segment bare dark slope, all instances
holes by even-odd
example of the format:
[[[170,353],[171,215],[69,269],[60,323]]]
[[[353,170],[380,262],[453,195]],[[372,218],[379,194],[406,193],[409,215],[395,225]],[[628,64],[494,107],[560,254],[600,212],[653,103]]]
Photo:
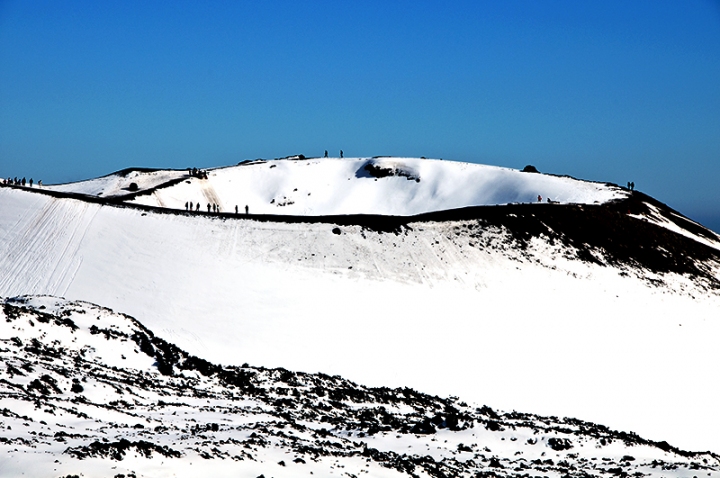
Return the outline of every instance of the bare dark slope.
[[[658,218],[701,238],[718,241],[717,235],[648,195],[634,191],[625,199],[599,205],[553,204],[544,203],[479,206],[432,212],[411,216],[358,215],[300,216],[191,212],[125,203],[137,195],[150,194],[156,190],[182,180],[176,179],[146,190],[117,197],[107,198],[39,189],[30,190],[16,186],[6,186],[61,198],[69,198],[117,207],[133,208],[155,213],[197,216],[208,216],[224,220],[249,220],[267,222],[306,223],[323,223],[336,226],[360,226],[371,230],[397,234],[417,223],[459,221],[468,223],[457,229],[460,234],[473,234],[476,229],[491,226],[504,228],[511,233],[518,247],[524,248],[532,238],[542,238],[552,243],[558,242],[575,249],[577,257],[584,261],[621,268],[640,268],[656,273],[686,274],[702,282],[711,289],[720,289],[720,280],[711,269],[720,265],[720,251],[645,219]],[[330,228],[336,233],[343,232],[335,228]]]
[[[634,192],[628,199],[600,205],[515,204],[511,205],[478,207],[432,213],[416,217],[417,220],[456,221],[477,220],[480,226],[489,225],[507,228],[521,247],[534,237],[543,237],[552,242],[558,241],[576,249],[580,259],[602,265],[639,267],[658,273],[670,273],[687,274],[695,278],[707,281],[707,285],[715,289],[720,288],[720,281],[707,265],[711,263],[720,264],[720,251],[690,238],[632,215],[649,217],[652,213],[650,206],[654,206],[664,219],[693,234],[715,242],[718,238],[710,231],[686,218],[669,207],[642,193]],[[591,252],[602,251],[603,261]]]

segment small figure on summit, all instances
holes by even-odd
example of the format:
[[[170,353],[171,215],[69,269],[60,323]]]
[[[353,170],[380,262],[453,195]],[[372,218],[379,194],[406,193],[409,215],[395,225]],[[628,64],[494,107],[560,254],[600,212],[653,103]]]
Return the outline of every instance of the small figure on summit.
[[[344,156],[343,150],[340,150],[340,158],[343,158],[343,154]]]

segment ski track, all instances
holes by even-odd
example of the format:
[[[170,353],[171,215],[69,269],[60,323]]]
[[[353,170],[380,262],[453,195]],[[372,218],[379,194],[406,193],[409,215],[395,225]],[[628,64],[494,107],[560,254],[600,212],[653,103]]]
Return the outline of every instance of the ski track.
[[[201,189],[203,196],[208,202],[211,206],[217,204],[224,212],[225,208],[224,205],[217,194],[213,187],[209,181],[201,181]],[[202,210],[202,204],[201,207]]]
[[[98,210],[98,206],[87,204],[73,205],[61,200],[50,199],[36,214],[29,213],[16,225],[18,232],[14,239],[7,242],[2,268],[5,272],[0,279],[0,287],[4,290],[12,290],[29,283],[29,294],[41,291],[52,294],[65,294],[83,260],[79,253],[82,241],[89,226]]]
[[[157,191],[153,191],[152,195],[155,199],[156,200],[159,207],[165,208],[167,207],[160,196]]]

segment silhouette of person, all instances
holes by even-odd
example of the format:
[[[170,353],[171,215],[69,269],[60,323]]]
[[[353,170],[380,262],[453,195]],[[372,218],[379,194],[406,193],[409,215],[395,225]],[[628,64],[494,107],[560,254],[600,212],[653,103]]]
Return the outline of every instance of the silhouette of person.
[[[247,205],[246,204],[245,209],[246,214],[249,214],[249,206]]]
[[[340,150],[340,158],[343,158],[343,154],[344,156],[343,150]]]
[[[328,156],[328,152],[326,149],[324,152],[324,157],[327,158]]]

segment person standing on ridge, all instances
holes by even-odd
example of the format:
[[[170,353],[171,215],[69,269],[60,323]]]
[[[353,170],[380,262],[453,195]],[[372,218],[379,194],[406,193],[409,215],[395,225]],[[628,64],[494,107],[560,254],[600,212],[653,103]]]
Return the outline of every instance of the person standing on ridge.
[[[328,158],[328,152],[326,149],[324,152],[324,157],[327,158]]]
[[[343,158],[343,150],[340,150],[340,158]]]

